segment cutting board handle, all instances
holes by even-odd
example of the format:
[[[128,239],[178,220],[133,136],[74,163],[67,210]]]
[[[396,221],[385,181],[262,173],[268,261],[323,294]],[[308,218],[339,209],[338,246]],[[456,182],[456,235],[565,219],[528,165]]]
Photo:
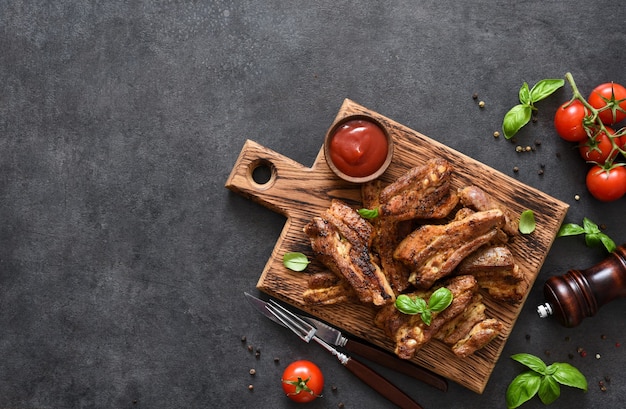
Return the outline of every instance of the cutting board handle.
[[[247,139],[225,185],[228,189],[246,197],[280,214],[290,217],[294,213],[301,217],[303,212],[309,212],[313,215],[317,215],[323,209],[329,207],[330,199],[334,197],[349,201],[360,200],[360,191],[357,187],[346,182],[344,187],[342,180],[330,186],[327,180],[337,178],[328,167],[326,163],[321,149],[312,167],[308,168],[295,161],[257,143]],[[269,172],[269,179],[261,181],[255,180],[255,171],[264,166]]]

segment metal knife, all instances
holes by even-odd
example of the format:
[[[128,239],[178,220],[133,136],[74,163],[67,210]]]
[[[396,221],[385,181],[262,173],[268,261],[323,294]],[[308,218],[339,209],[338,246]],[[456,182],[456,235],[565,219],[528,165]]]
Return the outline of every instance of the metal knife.
[[[376,363],[417,379],[444,392],[448,390],[448,383],[446,379],[426,369],[399,358],[393,355],[356,340],[344,337],[340,331],[319,320],[299,315],[304,319],[308,321],[317,328],[316,336],[333,345],[345,348],[349,352],[359,355]],[[264,315],[279,324],[284,326],[283,323],[267,310],[265,301],[259,299],[246,292],[245,294],[249,302]]]
[[[307,343],[312,340],[321,346],[330,353],[337,358],[340,363],[353,374],[366,384],[399,407],[403,409],[424,409],[418,403],[396,386],[367,366],[359,361],[347,355],[340,352],[332,346],[324,341],[315,334],[317,330],[313,325],[305,321],[297,315],[273,300],[267,303],[257,299],[255,304],[249,294],[245,293],[252,305],[256,307],[262,314],[270,318],[267,314],[273,315],[272,320],[291,330],[295,334]]]

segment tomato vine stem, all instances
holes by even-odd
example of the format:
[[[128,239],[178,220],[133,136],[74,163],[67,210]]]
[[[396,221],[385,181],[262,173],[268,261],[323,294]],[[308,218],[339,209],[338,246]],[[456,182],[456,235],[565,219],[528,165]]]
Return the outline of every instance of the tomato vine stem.
[[[567,72],[565,75],[565,79],[569,84],[573,94],[570,103],[574,102],[576,100],[580,101],[587,110],[592,114],[588,116],[590,123],[593,123],[593,129],[584,124],[590,139],[595,142],[597,137],[602,133],[605,133],[610,140],[612,145],[612,149],[606,162],[603,167],[607,170],[613,166],[613,160],[612,158],[615,151],[619,152],[626,156],[626,151],[619,146],[618,142],[620,137],[626,134],[626,128],[621,129],[612,134],[608,132],[607,128],[599,118],[599,110],[590,105],[580,92],[571,73]]]

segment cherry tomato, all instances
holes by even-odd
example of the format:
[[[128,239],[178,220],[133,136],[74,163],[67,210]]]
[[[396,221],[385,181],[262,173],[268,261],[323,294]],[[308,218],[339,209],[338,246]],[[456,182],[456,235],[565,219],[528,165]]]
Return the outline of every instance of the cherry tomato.
[[[607,202],[616,200],[622,197],[626,192],[626,168],[623,166],[614,166],[607,170],[595,164],[589,171],[586,178],[586,184],[589,191],[596,199]]]
[[[558,108],[554,119],[554,123],[556,130],[560,137],[569,142],[580,142],[585,141],[588,136],[584,127],[583,122],[584,118],[589,114],[587,109],[579,100],[575,100],[570,103],[569,101],[563,104]]]
[[[613,144],[610,137],[604,132],[601,132],[593,138],[588,138],[585,144],[579,146],[579,151],[581,156],[585,161],[592,162],[602,165],[606,163],[610,154],[611,156],[610,161],[614,160],[619,152],[617,149],[613,150]],[[615,142],[618,147],[622,146],[621,136],[615,139]],[[614,135],[616,131],[606,126],[609,135]]]
[[[322,373],[318,366],[311,362],[306,360],[299,360],[293,362],[286,367],[282,376],[282,384],[283,390],[291,400],[302,403],[311,401],[320,396],[324,385],[324,378]]]
[[[608,104],[611,108],[604,110],[599,113],[600,120],[605,124],[614,124],[626,118],[626,88],[620,84],[614,83],[604,83],[593,89],[587,101],[590,105],[596,109],[600,109],[604,107]]]

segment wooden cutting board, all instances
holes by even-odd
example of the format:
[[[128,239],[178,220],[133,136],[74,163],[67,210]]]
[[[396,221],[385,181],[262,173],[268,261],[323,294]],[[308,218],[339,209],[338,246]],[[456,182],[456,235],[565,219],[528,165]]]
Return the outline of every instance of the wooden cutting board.
[[[333,174],[326,164],[322,146],[312,167],[308,168],[280,154],[249,140],[245,144],[226,183],[226,187],[286,217],[287,221],[257,284],[258,289],[313,315],[353,335],[364,339],[393,353],[394,345],[373,323],[375,312],[373,307],[350,303],[332,306],[310,307],[303,304],[301,295],[306,286],[307,274],[323,270],[323,266],[314,259],[304,272],[294,272],[285,268],[282,259],[284,253],[294,251],[304,253],[313,258],[308,238],[303,232],[304,225],[327,208],[332,198],[342,199],[356,208],[360,207],[360,186],[342,181]],[[370,115],[387,127],[395,143],[394,160],[381,179],[385,182],[391,182],[411,168],[433,157],[442,157],[453,164],[454,172],[452,184],[454,188],[476,184],[518,214],[527,209],[534,211],[537,228],[532,234],[515,238],[509,245],[519,265],[534,283],[568,209],[568,205],[538,190],[528,186],[469,157],[375,112],[346,99],[340,109],[335,122],[349,115],[356,114]],[[478,393],[482,393],[497,362],[527,296],[521,302],[513,304],[498,302],[485,295],[487,315],[501,320],[505,326],[503,333],[486,347],[465,359],[457,358],[445,344],[432,340],[413,357],[414,362]],[[260,168],[270,169],[271,173],[268,181],[259,182],[254,172]]]

